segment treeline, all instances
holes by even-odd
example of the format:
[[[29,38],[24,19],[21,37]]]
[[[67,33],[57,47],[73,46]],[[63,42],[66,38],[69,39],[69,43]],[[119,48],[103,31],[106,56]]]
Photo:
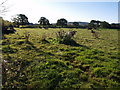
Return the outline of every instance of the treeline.
[[[38,19],[38,24],[29,23],[28,18],[28,17],[23,14],[19,14],[17,15],[13,18],[12,19],[14,28],[15,27],[28,28],[26,27],[31,28],[62,28],[60,27],[65,28],[85,28],[88,26],[86,25],[82,26],[81,24],[80,26],[78,22],[73,22],[73,24],[71,25],[69,25],[67,20],[63,18],[57,20],[57,22],[53,24],[49,22],[49,20],[45,17],[40,17],[39,21]]]
[[[49,21],[46,17],[42,17],[39,19],[37,24],[30,23],[28,20],[28,17],[26,15],[22,14],[18,14],[11,19],[12,21],[13,22],[3,20],[3,28],[8,28],[12,26],[14,27],[23,28],[46,28],[44,29],[51,28],[92,28],[96,29],[103,28],[116,29],[120,29],[120,24],[116,23],[118,24],[114,23],[110,24],[109,23],[105,21],[91,20],[88,24],[80,25],[79,22],[72,22],[72,24],[69,24],[69,23],[66,19],[62,18],[57,20],[57,22],[53,24],[49,22]]]
[[[109,24],[108,22],[104,21],[95,20],[91,20],[91,21],[88,25],[89,28],[95,28],[95,29],[99,28],[103,28],[116,29],[120,29],[120,23],[114,24],[116,23]]]

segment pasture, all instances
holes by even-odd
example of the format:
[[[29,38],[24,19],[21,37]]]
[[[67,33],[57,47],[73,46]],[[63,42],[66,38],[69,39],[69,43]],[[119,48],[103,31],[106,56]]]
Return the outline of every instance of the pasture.
[[[90,30],[84,29],[73,29],[73,30],[77,31],[76,35],[72,38],[79,46],[60,44],[57,41],[55,32],[59,31],[61,29],[51,28],[47,29],[31,28],[16,28],[17,32],[14,34],[4,35],[2,42],[2,48],[3,58],[5,61],[5,72],[3,78],[4,82],[3,83],[3,87],[6,88],[12,88],[10,87],[17,88],[46,88],[50,89],[69,88],[120,88],[120,60],[119,62],[120,57],[118,54],[118,48],[119,50],[118,43],[118,31],[114,29],[106,29],[94,30],[98,33],[99,37],[99,38],[95,39],[95,37],[91,34]],[[67,31],[72,30],[71,29],[65,28],[61,28],[67,32]],[[28,41],[30,42],[26,42],[26,38]],[[47,41],[42,41],[44,39]]]

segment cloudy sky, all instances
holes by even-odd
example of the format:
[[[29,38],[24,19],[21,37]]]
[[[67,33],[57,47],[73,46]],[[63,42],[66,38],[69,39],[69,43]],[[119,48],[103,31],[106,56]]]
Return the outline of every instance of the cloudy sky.
[[[106,21],[110,23],[117,23],[118,21],[118,4],[117,0],[106,0],[106,3],[105,0],[99,0],[101,1],[95,0],[61,0],[27,0],[9,0],[6,2],[6,6],[10,7],[9,8],[8,12],[3,15],[2,17],[7,20],[11,20],[12,17],[17,14],[24,14],[28,17],[29,21],[29,22],[36,23],[37,23],[41,16],[42,17],[46,17],[50,22],[51,23],[56,23],[58,19],[63,18],[70,22],[73,21],[77,21],[90,22],[92,20],[97,20]],[[0,2],[3,1],[5,0],[0,0]]]

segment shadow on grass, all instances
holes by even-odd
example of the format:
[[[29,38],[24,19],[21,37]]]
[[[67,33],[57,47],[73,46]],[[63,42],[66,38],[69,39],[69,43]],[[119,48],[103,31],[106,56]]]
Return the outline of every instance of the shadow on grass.
[[[77,43],[76,42],[75,40],[71,39],[72,40],[66,41],[65,40],[61,43],[63,44],[73,46],[80,47],[84,47],[88,49],[89,49],[89,47],[82,45],[81,45]]]
[[[32,42],[28,41],[26,41],[26,44],[30,45],[32,48],[36,49],[36,48]]]
[[[41,40],[42,44],[45,44],[50,42],[45,39],[43,39]]]

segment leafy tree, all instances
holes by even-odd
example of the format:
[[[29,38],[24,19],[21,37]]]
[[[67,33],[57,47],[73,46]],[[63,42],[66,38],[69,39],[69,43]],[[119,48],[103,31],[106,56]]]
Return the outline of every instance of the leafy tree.
[[[93,23],[89,23],[88,26],[89,28],[93,28],[94,26],[94,24]]]
[[[94,28],[99,28],[100,26],[100,24],[101,22],[97,20],[98,21],[94,20],[91,20],[89,24],[89,27]]]
[[[88,27],[93,28],[95,28],[95,20],[91,20],[88,26]]]
[[[4,25],[8,27],[12,25],[13,25],[13,23],[7,20],[3,20]]]
[[[13,23],[14,23],[19,26],[20,25],[25,25],[29,23],[27,16],[23,14],[18,14],[12,19]]]
[[[101,23],[101,21],[96,21],[96,25],[98,29],[99,28]]]
[[[64,27],[67,26],[67,20],[63,18],[57,20],[57,25],[60,26]]]
[[[102,24],[101,25],[100,24],[101,28],[109,28],[110,26],[110,24],[108,22],[104,21],[100,23]]]
[[[110,24],[110,27],[114,29],[120,29],[120,24],[119,23],[117,24],[114,23]]]
[[[77,22],[73,22],[73,25],[76,27],[80,26],[79,25],[79,23]]]
[[[13,24],[12,22],[5,20],[1,19],[2,21],[2,32],[0,32],[4,35],[5,34],[15,33],[16,30],[14,29]]]
[[[41,24],[39,25],[50,25],[49,20],[47,18],[43,17],[42,16],[38,22],[39,23]]]

